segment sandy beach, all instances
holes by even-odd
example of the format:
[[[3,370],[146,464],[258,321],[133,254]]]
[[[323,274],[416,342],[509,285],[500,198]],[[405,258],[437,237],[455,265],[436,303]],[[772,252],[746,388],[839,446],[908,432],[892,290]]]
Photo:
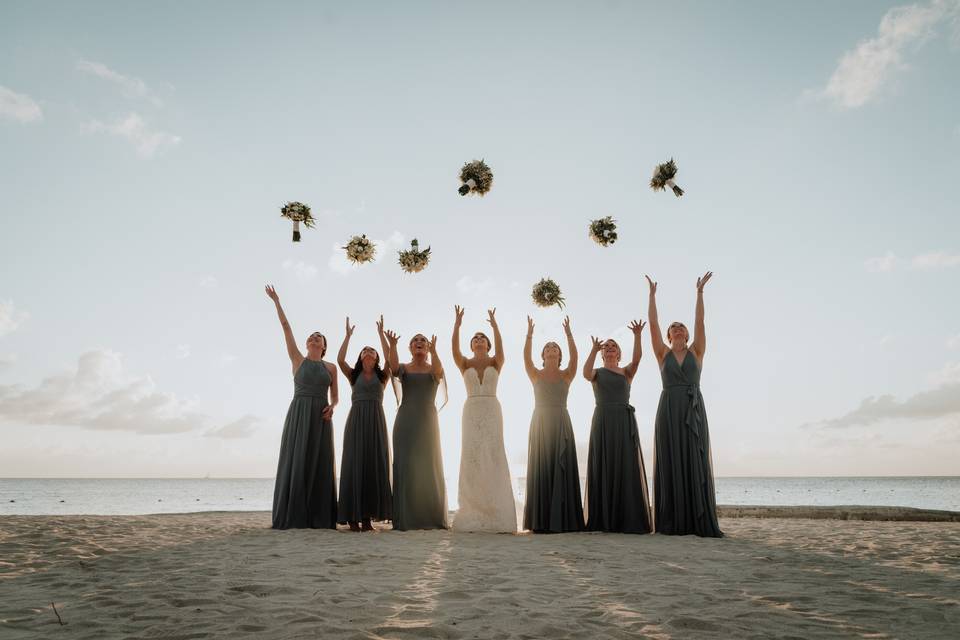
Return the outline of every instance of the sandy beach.
[[[726,539],[605,534],[523,535],[460,534],[443,531],[422,532],[270,531],[269,514],[236,512],[147,516],[6,516],[0,519],[0,635],[4,638],[289,638],[312,637],[385,638],[600,637],[702,638],[946,638],[960,635],[960,524],[953,522],[907,522],[749,517],[721,518]]]

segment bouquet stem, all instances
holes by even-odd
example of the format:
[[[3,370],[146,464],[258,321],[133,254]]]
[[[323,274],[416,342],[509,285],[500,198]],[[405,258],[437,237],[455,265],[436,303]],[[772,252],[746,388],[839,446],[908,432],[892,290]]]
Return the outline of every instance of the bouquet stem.
[[[292,238],[293,242],[301,242],[301,235],[299,229],[299,221],[294,219],[293,226],[293,236]]]
[[[675,183],[671,178],[666,181],[666,185],[670,187],[673,191],[677,197],[681,197],[685,192],[677,185]]]

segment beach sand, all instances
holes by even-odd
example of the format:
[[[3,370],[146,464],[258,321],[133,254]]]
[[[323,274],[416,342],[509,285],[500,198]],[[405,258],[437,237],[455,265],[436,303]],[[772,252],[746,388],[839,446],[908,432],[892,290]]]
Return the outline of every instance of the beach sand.
[[[5,516],[0,519],[0,638],[352,638],[636,638],[960,638],[960,523],[738,517],[721,519],[726,539],[608,534],[509,535],[426,532],[272,531],[267,512],[136,516]]]

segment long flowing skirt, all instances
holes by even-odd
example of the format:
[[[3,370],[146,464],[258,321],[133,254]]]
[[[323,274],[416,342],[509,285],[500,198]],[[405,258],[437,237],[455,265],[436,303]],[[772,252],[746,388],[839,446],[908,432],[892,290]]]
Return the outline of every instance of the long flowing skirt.
[[[339,505],[339,523],[358,522],[368,518],[374,520],[390,520],[392,516],[392,502],[388,438],[382,400],[359,400],[353,402],[345,425],[340,476]]]
[[[300,528],[336,528],[337,518],[333,429],[331,421],[322,419],[321,414],[328,402],[324,398],[308,396],[295,396],[291,402],[286,418],[281,441],[272,512],[272,526],[277,529]]]
[[[528,457],[523,528],[537,532],[558,532],[581,531],[585,529],[578,465],[574,435],[568,410],[563,407],[543,406],[535,408],[531,421],[528,443]]]

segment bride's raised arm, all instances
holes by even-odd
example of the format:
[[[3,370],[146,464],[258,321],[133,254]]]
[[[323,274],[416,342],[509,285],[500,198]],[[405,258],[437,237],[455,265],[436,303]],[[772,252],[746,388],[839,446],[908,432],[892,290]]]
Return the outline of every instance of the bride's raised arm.
[[[455,305],[455,322],[452,335],[452,351],[454,363],[462,373],[466,366],[466,359],[463,355],[460,348],[460,329],[464,313],[464,309],[458,305]]]
[[[502,367],[505,360],[502,339],[498,324],[495,316],[496,308],[488,310],[488,321],[492,327],[494,335],[494,340],[495,352],[493,359],[498,372]]]

